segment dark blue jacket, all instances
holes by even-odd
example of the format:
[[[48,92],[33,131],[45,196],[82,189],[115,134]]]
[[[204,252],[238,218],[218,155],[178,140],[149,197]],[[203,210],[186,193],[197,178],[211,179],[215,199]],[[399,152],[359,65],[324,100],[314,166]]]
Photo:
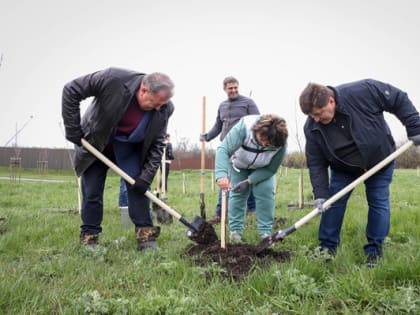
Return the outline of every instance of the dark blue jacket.
[[[333,89],[335,94],[336,111],[348,117],[352,136],[361,154],[365,170],[371,168],[390,154],[395,150],[395,143],[388,125],[384,119],[383,111],[394,114],[406,128],[408,137],[420,134],[420,121],[419,114],[405,92],[389,84],[371,79],[367,79],[329,88]],[[315,198],[328,198],[328,167],[338,171],[351,172],[352,168],[339,159],[334,153],[325,136],[323,125],[317,122],[308,116],[304,129],[306,140],[306,152],[307,164],[309,168],[311,181]]]

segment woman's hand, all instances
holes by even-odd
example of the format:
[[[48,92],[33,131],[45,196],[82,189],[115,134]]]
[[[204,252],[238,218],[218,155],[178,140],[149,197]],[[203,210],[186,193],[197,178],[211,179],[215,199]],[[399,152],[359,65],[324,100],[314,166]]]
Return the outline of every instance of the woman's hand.
[[[217,184],[219,187],[221,189],[225,191],[229,190],[229,188],[230,182],[229,184],[229,180],[226,176],[226,178],[221,178],[217,179]]]

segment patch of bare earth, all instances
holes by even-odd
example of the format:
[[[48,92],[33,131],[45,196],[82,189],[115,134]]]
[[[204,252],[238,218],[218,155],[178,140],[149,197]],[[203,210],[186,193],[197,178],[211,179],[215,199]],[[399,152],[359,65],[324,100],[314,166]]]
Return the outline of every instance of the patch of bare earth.
[[[290,252],[286,251],[276,251],[270,248],[262,249],[258,246],[247,244],[226,244],[226,248],[222,249],[220,245],[220,241],[216,241],[209,244],[194,244],[185,249],[185,255],[189,256],[194,263],[200,266],[207,266],[216,263],[221,269],[220,276],[227,279],[231,279],[236,281],[244,278],[257,267],[263,268],[267,268],[274,262],[284,262],[290,259]],[[211,273],[206,276],[210,277]]]

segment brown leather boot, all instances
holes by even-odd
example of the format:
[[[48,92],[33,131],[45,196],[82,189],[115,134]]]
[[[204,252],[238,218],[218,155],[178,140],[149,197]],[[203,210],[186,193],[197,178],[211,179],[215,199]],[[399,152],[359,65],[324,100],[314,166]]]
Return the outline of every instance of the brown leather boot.
[[[159,248],[157,243],[156,240],[160,233],[160,228],[159,226],[149,227],[137,227],[136,225],[135,230],[136,237],[137,243],[137,248],[139,251],[150,248],[151,249],[157,249]]]
[[[81,233],[80,236],[80,244],[88,247],[92,247],[92,248],[97,246],[99,242],[99,234],[95,234]]]

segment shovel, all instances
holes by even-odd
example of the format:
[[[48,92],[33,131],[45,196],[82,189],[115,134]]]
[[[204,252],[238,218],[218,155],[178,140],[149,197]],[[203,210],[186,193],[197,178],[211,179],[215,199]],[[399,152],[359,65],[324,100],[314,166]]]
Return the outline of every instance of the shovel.
[[[375,165],[375,166],[338,192],[323,203],[322,207],[326,210],[336,201],[342,197],[353,189],[362,182],[370,177],[411,147],[413,145],[413,141],[409,140],[408,142],[403,145],[398,149],[380,162]],[[262,252],[265,249],[270,246],[275,242],[280,240],[281,242],[288,235],[294,232],[309,221],[320,213],[322,209],[316,208],[299,220],[294,224],[284,230],[281,230],[262,240],[258,246],[258,253]]]
[[[206,217],[204,191],[204,187],[205,165],[205,141],[202,141],[201,148],[201,168],[200,189],[200,212],[201,216],[205,219]],[[206,117],[206,98],[207,97],[203,96],[202,111],[202,133],[204,134],[206,131],[206,127],[205,123]]]
[[[167,220],[170,219],[172,224],[172,221],[173,217],[171,216],[165,211],[159,207],[156,203],[152,202],[152,211],[156,214],[156,218],[159,223],[167,223]],[[161,198],[160,184],[161,180],[161,171],[162,170],[158,169],[155,176],[156,180],[156,188],[154,192],[153,192],[156,197],[160,199],[164,202],[166,203],[166,198]]]
[[[164,146],[161,164],[161,173],[158,168],[157,177],[157,187],[156,192],[157,190],[156,196],[157,198],[161,197],[160,200],[162,200],[165,204],[166,200],[166,149]],[[173,217],[170,215],[164,210],[157,205],[158,204],[153,203],[152,209],[156,212],[156,217],[158,222],[164,224],[169,224],[173,222]],[[159,195],[160,193],[161,191],[161,195]],[[161,190],[160,188],[161,185]]]
[[[187,232],[187,236],[194,241],[200,244],[209,244],[217,240],[217,235],[213,227],[199,216],[195,216],[195,217],[191,223],[188,221],[177,212],[171,208],[149,191],[145,191],[145,196],[155,203],[174,217],[189,228]],[[135,180],[132,178],[115,164],[84,139],[82,139],[81,142],[84,148],[86,148],[88,151],[114,171],[130,184],[134,186]]]
[[[226,217],[227,199],[226,192],[224,189],[222,192],[222,196],[221,215],[221,234],[220,232],[221,238],[221,248],[224,249],[226,248]]]

